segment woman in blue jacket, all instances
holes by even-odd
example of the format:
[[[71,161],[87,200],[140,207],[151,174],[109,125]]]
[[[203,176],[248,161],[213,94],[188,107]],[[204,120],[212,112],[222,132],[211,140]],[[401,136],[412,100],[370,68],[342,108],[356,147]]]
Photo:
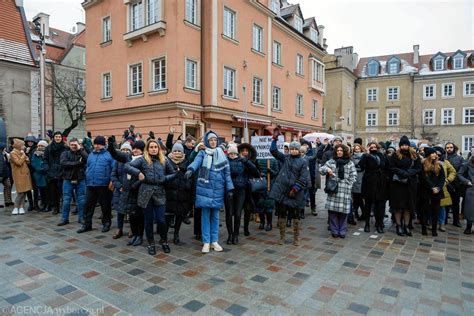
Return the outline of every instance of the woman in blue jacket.
[[[221,148],[217,146],[217,134],[212,131],[208,131],[204,137],[204,144],[197,145],[196,150],[204,146],[205,149],[200,150],[192,164],[188,166],[188,170],[185,177],[190,178],[194,172],[199,171],[197,183],[195,208],[202,208],[202,220],[201,225],[203,246],[202,253],[208,253],[211,247],[218,252],[224,250],[218,243],[219,215],[219,209],[223,207],[225,194],[227,193],[229,198],[232,196],[234,187],[231,177],[229,164],[226,156]]]

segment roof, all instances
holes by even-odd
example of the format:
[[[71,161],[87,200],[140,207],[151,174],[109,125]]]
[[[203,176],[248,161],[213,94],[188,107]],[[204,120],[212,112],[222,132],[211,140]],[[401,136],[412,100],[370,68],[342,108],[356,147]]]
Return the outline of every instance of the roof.
[[[314,27],[318,32],[319,34],[319,30],[314,17],[312,17],[304,20],[303,29],[310,28],[308,27],[314,26]]]
[[[0,1],[0,60],[23,64],[25,65],[36,66],[31,40],[28,33],[26,31],[26,20],[23,8],[16,6],[15,0],[7,0],[5,1]]]
[[[291,16],[298,10],[301,17],[303,16],[301,10],[299,6],[299,4],[289,4],[288,6],[282,7],[280,11],[281,13],[281,17],[285,19]]]
[[[355,70],[354,71],[355,75],[359,77],[363,76],[366,64],[371,60],[374,59],[380,62],[387,61],[392,57],[394,56],[398,56],[401,60],[404,60],[411,65],[412,65],[413,57],[413,53],[404,53],[400,54],[396,54],[386,55],[376,56],[366,57],[360,58],[360,59]]]

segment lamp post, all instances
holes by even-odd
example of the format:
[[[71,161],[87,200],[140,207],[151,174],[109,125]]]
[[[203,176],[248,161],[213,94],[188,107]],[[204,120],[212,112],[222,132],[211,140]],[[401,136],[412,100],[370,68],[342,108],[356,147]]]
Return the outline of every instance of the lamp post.
[[[41,25],[37,20],[35,23],[35,29],[38,34],[40,41],[39,40],[40,56],[40,113],[40,130],[41,138],[45,139],[46,135],[46,125],[45,104],[45,58],[44,58],[46,51],[44,46],[45,42],[44,39],[44,35],[42,34]]]
[[[244,111],[244,118],[245,116],[244,123],[244,136],[245,142],[250,143],[248,125],[248,113],[246,95],[246,85],[244,84],[242,88],[243,89],[243,93]]]

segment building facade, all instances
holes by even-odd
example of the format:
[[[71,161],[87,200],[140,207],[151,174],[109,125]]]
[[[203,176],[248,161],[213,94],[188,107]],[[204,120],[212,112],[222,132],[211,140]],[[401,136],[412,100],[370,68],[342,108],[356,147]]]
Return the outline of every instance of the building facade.
[[[325,54],[323,28],[317,25],[314,18],[304,19],[299,5],[292,5],[285,1],[273,0],[258,1],[202,0],[165,1],[161,0],[127,0],[119,5],[109,0],[88,0],[83,5],[86,11],[86,23],[91,29],[102,30],[87,35],[87,129],[96,134],[119,136],[132,123],[141,134],[153,131],[163,138],[172,126],[185,135],[202,136],[205,130],[211,129],[227,140],[237,137],[244,137],[244,126],[247,121],[249,134],[261,134],[269,127],[280,126],[288,138],[299,132],[308,132],[320,129],[322,125],[321,114],[325,87],[323,58]]]

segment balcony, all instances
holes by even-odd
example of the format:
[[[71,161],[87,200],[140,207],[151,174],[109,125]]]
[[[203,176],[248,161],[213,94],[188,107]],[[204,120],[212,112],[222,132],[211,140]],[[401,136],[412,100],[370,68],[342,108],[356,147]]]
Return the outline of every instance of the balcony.
[[[140,38],[145,42],[147,42],[148,38],[148,36],[152,34],[157,33],[161,36],[164,36],[166,31],[166,22],[162,21],[159,21],[152,24],[150,24],[130,32],[126,33],[123,35],[123,39],[127,42],[128,46],[132,46],[134,41]]]
[[[323,82],[322,82],[315,80],[311,80],[311,88],[322,93],[325,93],[326,91],[326,84]]]

